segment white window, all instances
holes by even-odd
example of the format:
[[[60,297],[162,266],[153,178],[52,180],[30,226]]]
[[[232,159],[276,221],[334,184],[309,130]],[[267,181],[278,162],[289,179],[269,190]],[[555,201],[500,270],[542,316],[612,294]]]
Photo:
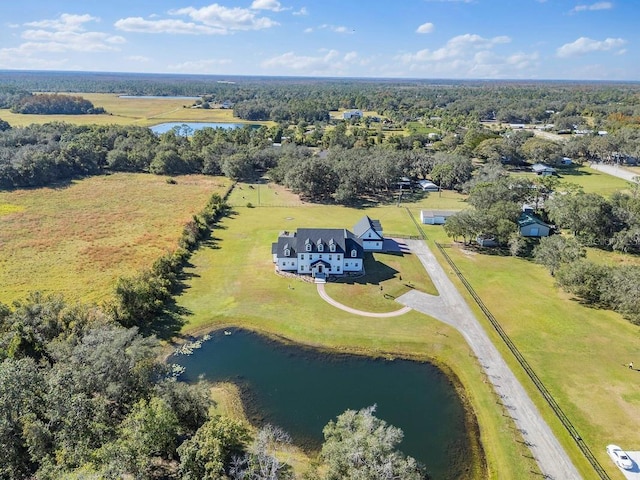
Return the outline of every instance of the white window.
[[[289,257],[290,255],[290,251],[289,249],[285,249],[284,252],[284,256]]]
[[[323,244],[319,242],[317,245],[317,248],[319,252],[323,252],[324,248],[324,245]]]
[[[351,252],[351,257],[357,257],[357,251],[356,249],[352,249]]]
[[[328,255],[330,256],[328,258],[330,262],[332,259],[332,255]]]
[[[336,248],[335,243],[330,243],[329,247],[331,252],[335,252]]]
[[[337,260],[340,261],[341,260],[341,256],[339,253],[337,256]]]
[[[310,243],[306,243],[305,248],[305,249],[307,252],[311,252],[312,247]]]
[[[303,260],[304,260],[304,254],[301,254],[300,259]]]
[[[337,271],[339,272],[341,267],[339,266],[337,266]]]

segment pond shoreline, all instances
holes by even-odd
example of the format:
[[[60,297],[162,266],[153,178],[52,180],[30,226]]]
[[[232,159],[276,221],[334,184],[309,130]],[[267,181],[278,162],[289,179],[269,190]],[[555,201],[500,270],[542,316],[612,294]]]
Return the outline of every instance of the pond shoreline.
[[[487,478],[488,474],[487,461],[480,435],[480,428],[475,413],[462,382],[449,366],[426,355],[416,355],[398,354],[394,352],[374,351],[364,348],[332,348],[318,343],[294,341],[281,334],[249,327],[228,324],[205,327],[192,331],[190,335],[182,338],[171,346],[167,346],[162,355],[164,361],[169,362],[175,350],[179,345],[199,340],[205,335],[223,335],[223,331],[228,331],[232,334],[247,332],[261,337],[269,343],[273,343],[276,348],[287,347],[294,347],[315,356],[350,357],[357,357],[388,361],[401,360],[430,365],[443,375],[456,394],[464,411],[464,420],[466,443],[468,450],[469,464],[465,465],[462,478],[466,479]],[[239,400],[243,406],[245,415],[253,426],[258,426],[264,418],[253,404],[255,402],[245,385],[241,382],[233,382],[238,388],[240,396]],[[317,448],[309,448],[309,443],[303,442],[298,447],[307,454],[313,455],[318,453]],[[218,382],[212,382],[213,386]]]

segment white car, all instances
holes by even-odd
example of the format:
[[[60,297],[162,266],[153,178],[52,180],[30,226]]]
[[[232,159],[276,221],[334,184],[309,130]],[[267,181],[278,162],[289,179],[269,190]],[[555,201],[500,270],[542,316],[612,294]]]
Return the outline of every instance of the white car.
[[[617,465],[621,468],[629,470],[633,469],[634,463],[625,452],[619,446],[613,445],[608,445],[606,448],[607,452],[614,462]]]

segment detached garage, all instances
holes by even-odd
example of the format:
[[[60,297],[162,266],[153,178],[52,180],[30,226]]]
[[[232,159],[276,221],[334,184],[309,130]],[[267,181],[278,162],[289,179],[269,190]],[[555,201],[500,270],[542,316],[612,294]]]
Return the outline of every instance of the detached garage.
[[[420,214],[420,219],[422,224],[441,225],[445,223],[447,218],[457,213],[457,211],[441,210],[422,210]]]
[[[552,226],[547,224],[533,214],[527,213],[523,213],[518,220],[518,223],[521,235],[525,237],[544,237],[549,236]]]

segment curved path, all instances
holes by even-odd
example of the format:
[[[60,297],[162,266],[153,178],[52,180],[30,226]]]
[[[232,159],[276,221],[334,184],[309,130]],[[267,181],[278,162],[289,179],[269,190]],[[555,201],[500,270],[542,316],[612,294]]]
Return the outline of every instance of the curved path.
[[[502,402],[524,437],[545,478],[559,480],[572,480],[582,478],[523,387],[512,372],[463,298],[444,271],[431,251],[423,241],[413,240],[405,240],[414,255],[418,257],[430,276],[440,295],[434,296],[413,290],[399,297],[398,302],[433,317],[454,327],[461,333],[473,351]]]
[[[328,303],[344,311],[357,315],[368,317],[385,318],[399,316],[404,314],[412,310],[412,307],[406,306],[398,310],[390,312],[378,313],[357,310],[340,303],[335,300],[328,295],[325,290],[325,284],[321,283],[317,283],[317,290],[321,298],[322,298]]]

